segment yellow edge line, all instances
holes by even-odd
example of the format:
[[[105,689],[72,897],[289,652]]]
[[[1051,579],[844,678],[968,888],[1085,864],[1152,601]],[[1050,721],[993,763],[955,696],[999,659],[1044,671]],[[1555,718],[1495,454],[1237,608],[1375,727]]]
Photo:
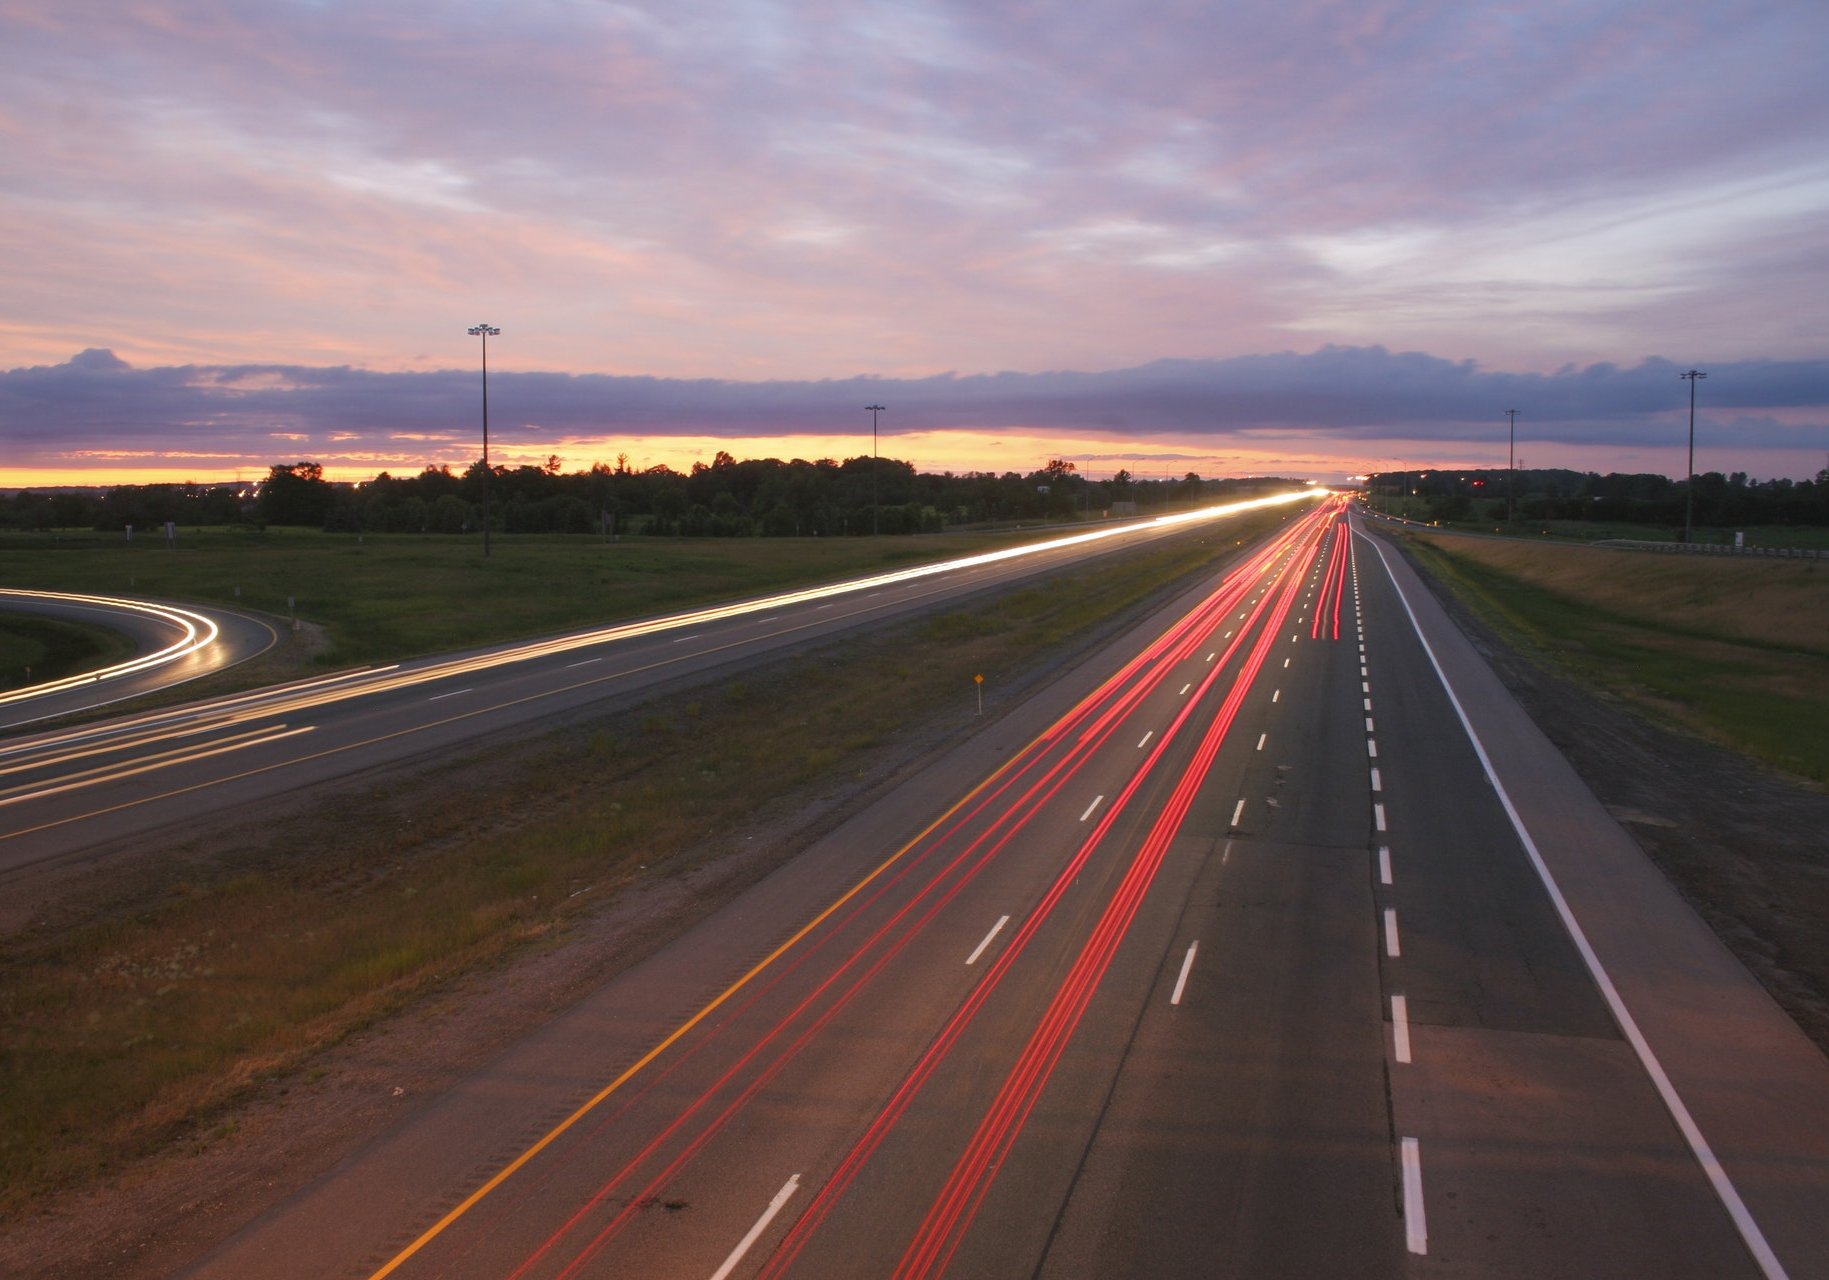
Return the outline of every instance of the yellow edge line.
[[[677,1028],[596,1094],[471,1194],[368,1278],[383,1280],[584,1117],[775,962],[967,804],[1024,760],[1033,749],[1047,742],[1061,723],[1105,691],[1104,681],[972,789],[756,965]]]
[[[1047,736],[1042,733],[980,783],[725,990],[699,1010],[585,1103],[491,1178],[371,1276],[369,1280],[383,1280],[563,1134],[797,944],[979,794],[1005,774]]]

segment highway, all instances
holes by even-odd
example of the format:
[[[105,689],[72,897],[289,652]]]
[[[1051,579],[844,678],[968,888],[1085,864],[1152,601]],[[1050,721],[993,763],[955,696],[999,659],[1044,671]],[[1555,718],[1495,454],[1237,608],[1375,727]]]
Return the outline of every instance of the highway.
[[[1098,529],[949,561],[474,652],[360,670],[60,730],[21,735],[0,743],[0,885],[9,871],[188,823],[278,794],[464,748],[497,734],[532,732],[698,681],[853,631],[956,602],[1119,549],[1136,547],[1192,530],[1210,530],[1217,541],[1234,516],[1250,510],[1311,507],[1316,494],[1295,492]],[[222,646],[214,644],[191,660],[202,661]]]
[[[135,652],[128,658],[100,668],[0,693],[0,732],[65,716],[94,710],[181,685],[260,655],[279,641],[279,633],[268,623],[232,610],[82,594],[0,588],[0,611],[33,614],[107,628],[129,637]]]
[[[773,1277],[1544,1276],[1829,1276],[1829,1065],[1680,902],[1506,694],[1402,561],[1333,500],[1320,504],[927,768],[752,889],[445,1094],[405,1110],[396,1126],[198,1261],[193,1277]]]

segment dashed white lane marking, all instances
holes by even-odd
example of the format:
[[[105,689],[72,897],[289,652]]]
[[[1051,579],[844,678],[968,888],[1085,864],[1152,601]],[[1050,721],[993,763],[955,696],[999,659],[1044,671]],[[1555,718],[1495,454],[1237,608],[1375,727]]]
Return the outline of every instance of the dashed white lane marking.
[[[796,1174],[791,1176],[777,1193],[761,1216],[709,1280],[726,1280],[798,1188],[800,1175]]]
[[[1089,818],[1102,802],[1104,797],[1101,793],[1094,799],[1081,816],[1079,820],[1082,824]]]
[[[1184,685],[1178,696],[1185,696],[1191,687],[1191,683]]]
[[[1396,910],[1392,908],[1386,908],[1383,912],[1383,921],[1387,956],[1395,958],[1401,955]]]
[[[1389,886],[1393,884],[1391,857],[1389,845],[1380,845],[1378,851],[1380,880],[1383,885]]]
[[[1362,665],[1360,669],[1362,677],[1368,676],[1368,671],[1366,666]]]
[[[693,635],[687,635],[676,638],[670,642],[674,644],[682,643],[692,639],[697,638]]]
[[[1229,825],[1234,828],[1239,827],[1246,804],[1247,803],[1242,797],[1237,803],[1233,816]]]
[[[1261,733],[1255,750],[1262,751],[1265,745],[1267,738],[1267,733]]]
[[[1371,711],[1372,707],[1371,700],[1367,698],[1363,701],[1364,710],[1368,712]]]
[[[1385,810],[1383,803],[1374,803],[1375,828],[1379,832],[1385,832],[1387,828]]]
[[[1280,689],[1274,690],[1272,699],[1273,703],[1280,701]]]
[[[1153,735],[1153,730],[1146,732],[1137,745],[1139,749],[1143,748]]]
[[[1403,1176],[1403,1192],[1406,1241],[1409,1252],[1420,1255],[1427,1255],[1427,1236],[1420,1165],[1420,1151],[1418,1139],[1405,1137],[1401,1141],[1401,1160]]]
[[[1409,1028],[1407,1016],[1407,1001],[1405,996],[1400,994],[1391,996],[1391,1003],[1395,1057],[1397,1062],[1407,1064],[1412,1062]]]
[[[1229,639],[1233,632],[1229,629],[1221,639]]]
[[[1374,721],[1369,715],[1365,719],[1365,731],[1369,734],[1374,732]]]
[[[1216,658],[1216,652],[1212,652],[1207,655],[1206,662],[1210,663]]]
[[[1362,680],[1362,693],[1369,694],[1369,683],[1363,682]]]
[[[1377,745],[1374,739],[1368,738],[1366,743],[1369,758],[1378,758]]]
[[[1375,792],[1380,792],[1382,789],[1382,783],[1380,770],[1375,767],[1370,770],[1371,784],[1371,789]]]
[[[1171,1005],[1179,1005],[1198,949],[1198,941],[1194,940],[1185,955],[1170,1001]]]
[[[1570,936],[1622,1032],[1628,1040],[1717,1195],[1767,1280],[1785,1280],[1787,1273],[1645,1037],[1592,946],[1496,770],[1484,744],[1441,665],[1381,547],[1374,545],[1417,635],[1511,823]]]
[[[433,696],[427,699],[429,701],[436,701],[472,692],[473,688],[466,688]]]
[[[1011,917],[1007,914],[1000,917],[987,933],[965,962],[967,966],[973,965],[977,959],[981,956]]]
[[[602,661],[601,655],[599,656],[572,663],[567,665],[566,669],[569,669]]]
[[[1232,841],[1228,840],[1222,853],[1222,866],[1228,861],[1230,852],[1232,845]]]

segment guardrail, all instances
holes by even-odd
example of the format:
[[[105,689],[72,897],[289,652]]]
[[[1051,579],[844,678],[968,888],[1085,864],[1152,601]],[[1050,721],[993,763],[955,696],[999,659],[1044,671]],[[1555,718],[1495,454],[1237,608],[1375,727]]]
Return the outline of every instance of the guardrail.
[[[1801,548],[1782,548],[1729,545],[1725,544],[1668,542],[1622,539],[1610,539],[1591,542],[1592,546],[1668,553],[1817,559],[1829,559],[1829,551]]]

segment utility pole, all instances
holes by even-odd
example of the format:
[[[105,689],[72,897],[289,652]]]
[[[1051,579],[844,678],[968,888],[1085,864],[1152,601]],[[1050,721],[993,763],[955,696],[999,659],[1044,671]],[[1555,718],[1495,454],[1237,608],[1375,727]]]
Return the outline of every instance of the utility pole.
[[[1515,494],[1515,420],[1520,411],[1512,408],[1505,411],[1509,421],[1508,470],[1507,525],[1513,522]]]
[[[878,481],[879,464],[878,459],[878,414],[886,410],[886,406],[873,404],[865,407],[872,415],[873,449],[872,484],[873,535],[880,535],[880,526],[878,514],[879,504]]]
[[[1698,370],[1692,369],[1679,375],[1681,379],[1688,380],[1690,390],[1689,407],[1688,474],[1686,484],[1686,507],[1684,537],[1683,541],[1687,544],[1693,540],[1693,503],[1695,476],[1694,451],[1695,423],[1696,382],[1706,378],[1707,374]]]
[[[500,329],[486,324],[480,324],[467,330],[471,336],[480,336],[482,344],[482,429],[483,461],[482,483],[483,499],[482,503],[483,543],[485,558],[490,555],[489,484],[487,370],[486,351],[488,336],[499,336]]]

